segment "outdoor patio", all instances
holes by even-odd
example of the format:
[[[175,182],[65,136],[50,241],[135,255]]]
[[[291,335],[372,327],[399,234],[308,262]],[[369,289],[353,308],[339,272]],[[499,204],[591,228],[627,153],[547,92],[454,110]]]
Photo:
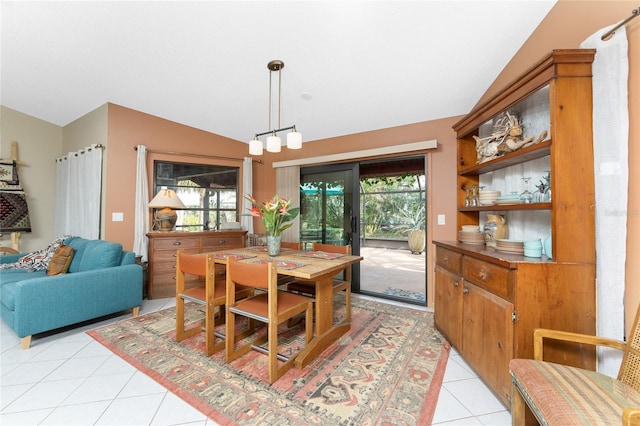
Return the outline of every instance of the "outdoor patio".
[[[360,252],[364,259],[361,263],[361,290],[396,296],[414,300],[426,300],[426,256],[424,252],[418,255],[412,253],[407,249],[398,249],[371,247],[361,247]]]

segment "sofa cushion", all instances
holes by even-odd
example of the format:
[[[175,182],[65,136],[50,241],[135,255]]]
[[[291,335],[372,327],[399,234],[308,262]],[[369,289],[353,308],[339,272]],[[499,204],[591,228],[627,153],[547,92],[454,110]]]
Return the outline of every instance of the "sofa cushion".
[[[70,265],[68,272],[71,273],[77,272],[80,270],[80,266],[82,259],[84,255],[84,251],[87,245],[90,240],[85,239],[80,237],[71,237],[64,241],[64,243],[74,248],[74,256]]]
[[[119,266],[122,252],[122,244],[98,240],[89,240],[85,248],[79,267],[80,272],[85,271],[112,267]]]
[[[64,245],[66,244],[61,244],[56,250],[47,268],[47,275],[51,276],[56,275],[65,274],[69,268],[69,267],[74,256],[74,249],[70,246]]]
[[[15,300],[16,288],[19,282],[25,280],[33,278],[38,278],[46,276],[46,271],[43,270],[39,271],[29,271],[14,269],[10,270],[0,270],[0,282],[1,286],[0,291],[0,297],[2,305],[12,311],[15,309]]]

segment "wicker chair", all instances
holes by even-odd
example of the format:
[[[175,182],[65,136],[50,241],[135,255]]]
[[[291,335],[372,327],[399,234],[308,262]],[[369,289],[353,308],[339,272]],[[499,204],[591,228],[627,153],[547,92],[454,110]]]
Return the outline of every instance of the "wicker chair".
[[[640,329],[639,325],[640,311],[639,307],[628,341],[624,342],[612,339],[567,332],[543,329],[537,329],[534,333],[534,360],[524,359],[512,359],[509,365],[512,378],[511,405],[512,421],[514,425],[526,425],[539,423],[545,425],[573,425],[578,424],[601,425],[640,425]],[[623,359],[616,379],[600,373],[543,361],[543,342],[544,338],[614,348],[624,352]]]

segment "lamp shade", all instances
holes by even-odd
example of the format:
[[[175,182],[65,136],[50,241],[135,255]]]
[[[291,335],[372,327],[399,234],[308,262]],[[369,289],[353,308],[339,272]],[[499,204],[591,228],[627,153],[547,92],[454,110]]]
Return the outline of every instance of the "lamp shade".
[[[267,143],[266,148],[268,152],[277,153],[281,151],[281,140],[279,137],[275,136],[271,136],[267,137]]]
[[[185,208],[185,206],[177,195],[175,191],[171,189],[167,189],[166,187],[162,187],[162,188],[150,202],[148,206],[151,208],[162,208],[166,207],[173,208]]]
[[[250,141],[249,144],[249,154],[252,155],[262,155],[263,153],[263,144],[260,140],[256,138],[256,139]]]
[[[174,208],[186,208],[174,190],[163,187],[162,188],[151,201],[148,206],[151,208],[160,208],[161,210],[155,212],[154,223],[154,229],[158,229],[163,232],[167,232],[172,231],[177,220],[177,213],[171,209]]]
[[[287,134],[287,147],[290,149],[301,149],[302,147],[302,135],[294,129],[293,131]]]

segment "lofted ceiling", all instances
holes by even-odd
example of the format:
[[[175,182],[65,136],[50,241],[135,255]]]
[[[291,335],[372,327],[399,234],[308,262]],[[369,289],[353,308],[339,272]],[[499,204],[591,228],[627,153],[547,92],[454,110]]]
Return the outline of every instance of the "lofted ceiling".
[[[465,114],[471,109],[557,1],[553,0],[445,1],[139,1],[1,1],[0,103],[5,106],[63,127],[106,103],[110,102],[244,142],[274,126],[268,124],[269,60],[280,59],[286,64],[282,71],[281,126],[297,125],[305,141],[314,140]]]

